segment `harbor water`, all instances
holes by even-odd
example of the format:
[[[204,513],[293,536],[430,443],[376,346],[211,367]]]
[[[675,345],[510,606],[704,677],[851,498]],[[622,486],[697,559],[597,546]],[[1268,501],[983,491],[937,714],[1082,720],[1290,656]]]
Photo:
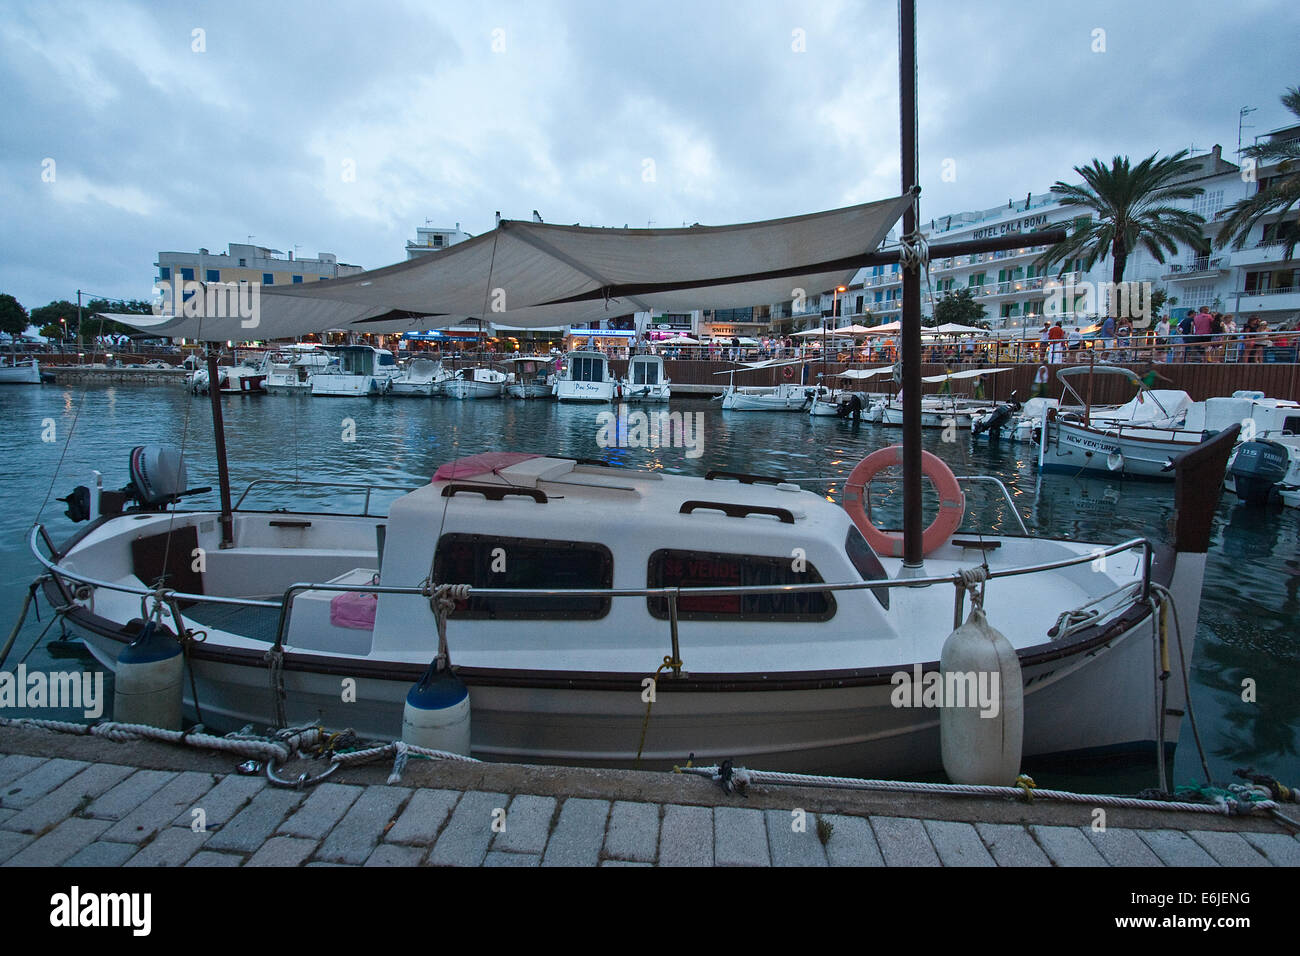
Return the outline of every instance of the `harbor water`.
[[[234,495],[254,480],[339,482],[409,487],[426,483],[440,463],[482,451],[513,450],[605,459],[611,463],[700,476],[710,469],[787,476],[836,500],[842,481],[865,454],[901,439],[897,428],[790,413],[723,412],[719,402],[688,396],[668,406],[699,425],[695,447],[608,447],[635,443],[636,431],[613,428],[600,415],[612,407],[512,400],[466,401],[390,398],[334,399],[270,396],[229,396],[222,399]],[[1300,694],[1300,510],[1248,509],[1226,493],[1218,506],[1207,569],[1192,671],[1192,696],[1207,761],[1217,784],[1233,782],[1233,769],[1251,766],[1293,785],[1300,784]],[[6,636],[40,567],[28,551],[27,535],[37,520],[60,542],[76,529],[57,500],[99,469],[107,489],[126,485],[129,449],[158,441],[184,445],[190,487],[217,484],[209,400],[176,388],[116,387],[63,388],[48,386],[0,388],[0,503],[0,616]],[[926,433],[925,448],[944,459],[956,474],[1000,477],[1030,533],[1110,543],[1142,536],[1165,541],[1173,507],[1171,484],[1038,475],[1032,445],[971,443],[964,432],[948,443],[938,431]],[[78,643],[57,641],[59,627],[41,601],[41,621],[30,615],[3,669],[54,670],[98,667]],[[1156,784],[1155,759],[1052,768],[1035,778],[1040,786],[1071,787],[1091,792],[1139,790]],[[260,484],[245,506],[360,511],[365,492]],[[969,490],[965,529],[1015,533],[1019,526],[1002,496],[987,486]],[[1185,720],[1172,775],[1176,786],[1204,781],[1190,724]],[[987,608],[991,622],[1015,614],[1015,583],[999,582],[989,587]],[[874,494],[877,523],[898,527],[900,490]],[[10,714],[81,719],[80,713],[5,710]],[[217,507],[216,491],[187,500],[187,507]],[[372,507],[401,494],[394,490],[374,493]]]

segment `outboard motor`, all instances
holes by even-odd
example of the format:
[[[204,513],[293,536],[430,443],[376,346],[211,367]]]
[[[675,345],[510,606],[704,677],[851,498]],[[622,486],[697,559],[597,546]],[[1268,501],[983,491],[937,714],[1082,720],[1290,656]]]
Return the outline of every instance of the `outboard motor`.
[[[148,445],[132,448],[129,461],[130,483],[119,491],[102,491],[96,509],[88,486],[77,486],[67,497],[57,499],[67,505],[66,516],[76,523],[103,514],[119,514],[132,502],[138,503],[139,510],[160,511],[183,496],[208,492],[210,487],[186,489],[186,469],[180,449],[172,445]]]
[[[1000,441],[1002,429],[1010,424],[1014,415],[1020,412],[1022,407],[1020,402],[1015,399],[1013,394],[1008,402],[1000,404],[987,416],[977,421],[972,423],[972,437],[976,437],[985,431],[989,432],[989,441]]]
[[[860,396],[855,393],[851,393],[847,398],[842,398],[837,406],[836,413],[837,417],[842,418],[850,418],[855,422],[860,422],[863,409],[863,404]]]
[[[1289,465],[1289,457],[1286,447],[1276,442],[1257,440],[1243,443],[1236,450],[1230,469],[1238,499],[1250,505],[1263,506],[1267,505],[1274,486],[1286,476]]]

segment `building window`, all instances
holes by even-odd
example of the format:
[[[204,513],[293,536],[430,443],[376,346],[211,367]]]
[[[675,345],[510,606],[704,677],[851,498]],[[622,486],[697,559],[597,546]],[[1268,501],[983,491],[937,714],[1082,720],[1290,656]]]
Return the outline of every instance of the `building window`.
[[[301,284],[303,281],[303,275],[292,275],[292,284]]]
[[[470,584],[473,588],[530,589],[610,589],[613,582],[613,560],[611,551],[601,544],[456,533],[448,533],[440,537],[433,563],[432,579],[441,582]],[[565,597],[489,598],[472,594],[468,602],[459,602],[453,616],[459,619],[570,620],[595,620],[607,616],[612,601],[609,597]],[[504,571],[493,572],[495,549],[503,549],[507,557]]]
[[[247,260],[244,258],[239,258],[239,266],[242,268],[247,266]]]
[[[159,273],[160,271],[160,280],[170,280],[171,276],[171,271],[170,267],[160,266]]]
[[[181,270],[181,276],[184,281],[193,281],[195,274],[192,268],[183,268]]]
[[[205,281],[211,283],[215,283],[220,281],[219,274],[219,270],[209,269],[205,273]]]
[[[811,563],[801,572],[793,571],[789,558],[662,549],[651,554],[648,565],[647,587],[723,587],[822,583],[823,579]],[[831,592],[753,593],[710,596],[683,597],[678,600],[678,616],[680,620],[793,621],[804,622],[826,621],[834,617],[836,605]],[[666,597],[647,597],[648,611],[656,619],[667,620],[669,616]]]
[[[273,285],[274,281],[274,276],[270,273],[264,273],[262,281],[263,285]]]

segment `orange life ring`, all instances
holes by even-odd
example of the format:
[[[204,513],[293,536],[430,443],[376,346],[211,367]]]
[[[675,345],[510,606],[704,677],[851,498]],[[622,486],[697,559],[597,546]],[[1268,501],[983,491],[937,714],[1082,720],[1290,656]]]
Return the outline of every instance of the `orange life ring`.
[[[872,525],[865,512],[864,489],[874,476],[886,468],[902,464],[902,445],[894,445],[872,452],[854,468],[846,482],[843,507],[876,553],[897,557],[903,556],[903,537],[900,533],[884,532]],[[960,526],[964,513],[964,496],[953,473],[941,459],[931,453],[922,451],[922,472],[935,486],[940,498],[939,513],[923,533],[922,552],[928,555],[945,543]]]
[[[793,368],[787,364],[783,370],[783,374],[784,378],[788,379],[792,379],[794,375]]]

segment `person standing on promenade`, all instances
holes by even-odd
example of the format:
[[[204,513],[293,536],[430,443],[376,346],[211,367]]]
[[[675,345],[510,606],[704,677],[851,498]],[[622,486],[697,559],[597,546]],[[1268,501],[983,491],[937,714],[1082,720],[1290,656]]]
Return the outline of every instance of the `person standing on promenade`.
[[[1166,316],[1161,316],[1155,327],[1155,345],[1157,350],[1153,352],[1152,359],[1168,363],[1169,359],[1169,353],[1166,348],[1169,339],[1170,329],[1170,324]]]
[[[1052,364],[1060,364],[1063,359],[1063,348],[1066,335],[1061,321],[1057,320],[1055,324],[1048,330],[1049,350],[1048,362]]]
[[[1224,362],[1238,362],[1240,353],[1240,339],[1237,334],[1238,327],[1232,314],[1223,315],[1224,347]]]
[[[1261,323],[1258,315],[1252,314],[1248,319],[1244,329],[1244,356],[1242,360],[1245,363],[1252,363],[1261,361],[1261,346],[1260,341]]]
[[[1106,360],[1111,358],[1110,351],[1113,347],[1115,334],[1115,321],[1113,317],[1107,315],[1103,321],[1100,329],[1098,335],[1101,341],[1102,359]]]
[[[1083,336],[1079,327],[1076,325],[1068,334],[1068,353],[1076,353],[1082,350],[1083,346]],[[1078,361],[1078,356],[1073,354],[1068,354],[1066,360],[1071,362]]]
[[[1196,344],[1195,355],[1198,361],[1207,361],[1208,345],[1212,337],[1213,317],[1208,306],[1203,305],[1200,310],[1193,318],[1193,328],[1194,340]]]

